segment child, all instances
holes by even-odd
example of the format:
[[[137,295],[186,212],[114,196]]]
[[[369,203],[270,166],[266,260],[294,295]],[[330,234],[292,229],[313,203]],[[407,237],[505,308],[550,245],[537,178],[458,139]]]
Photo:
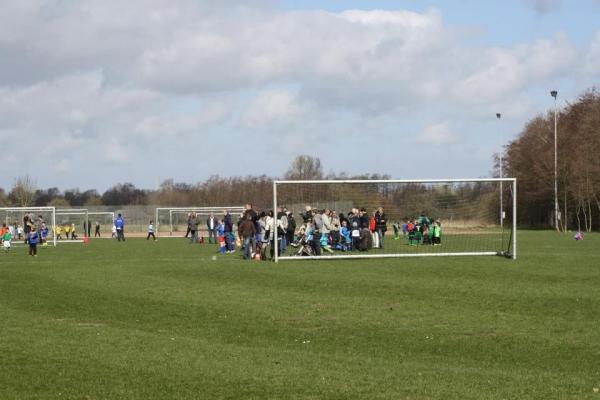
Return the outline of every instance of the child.
[[[1,228],[0,229],[0,241],[2,241],[5,233],[8,229],[6,225],[6,223],[3,223]]]
[[[2,224],[2,229],[0,229],[0,235],[1,233],[0,240],[1,240],[4,247],[4,251],[6,251],[10,250],[10,241],[12,237],[10,231],[11,230],[6,227],[6,224]]]
[[[111,231],[111,237],[114,238],[116,237],[117,233],[116,225],[113,224]]]
[[[65,225],[63,229],[64,229],[65,234],[67,241],[70,237],[71,228],[68,224],[66,225]]]
[[[28,235],[29,249],[29,255],[32,256],[37,257],[37,246],[39,239],[37,230],[34,224],[31,228],[31,230]]]
[[[11,243],[12,235],[10,230],[8,228],[4,233],[2,237],[3,248],[5,252],[8,252],[9,251],[11,247]]]
[[[574,238],[577,241],[582,241],[584,238],[583,232],[579,230],[578,230],[575,235]]]
[[[342,242],[340,246],[341,251],[346,251],[351,249],[352,242],[351,233],[347,225],[347,221],[344,220],[342,223],[342,228],[341,226],[340,234],[342,238]]]
[[[442,234],[441,225],[439,221],[435,221],[433,225],[433,245],[441,245],[441,236]]]
[[[17,228],[17,232],[18,240],[22,240],[23,239],[24,231],[23,227],[20,225],[18,225]]]
[[[417,243],[415,239],[416,233],[416,228],[414,223],[412,222],[414,221],[409,221],[407,225],[407,228],[409,245],[417,245]]]
[[[71,240],[76,240],[78,237],[75,231],[75,225],[74,222],[71,226]]]
[[[42,223],[41,238],[42,246],[46,247],[47,245],[47,241],[49,230],[45,223]]]
[[[150,222],[148,226],[148,232],[146,240],[149,240],[151,236],[155,242],[156,240],[156,238],[154,230],[153,221],[154,220],[150,220]]]
[[[394,236],[394,240],[399,240],[400,238],[400,223],[398,222],[394,222],[392,226],[393,226]]]
[[[225,237],[225,230],[224,221],[225,220],[221,219],[217,228],[218,239],[219,245],[219,251],[221,254],[225,254],[227,250],[226,242]]]

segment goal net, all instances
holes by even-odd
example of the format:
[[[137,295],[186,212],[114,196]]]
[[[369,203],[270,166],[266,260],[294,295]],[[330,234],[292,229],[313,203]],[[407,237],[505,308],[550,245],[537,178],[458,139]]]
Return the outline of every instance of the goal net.
[[[511,178],[495,179],[398,180],[277,181],[273,190],[273,209],[285,209],[292,213],[298,227],[294,233],[293,243],[282,243],[280,233],[274,232],[277,239],[272,243],[280,249],[283,245],[285,251],[280,254],[276,253],[276,260],[297,259],[311,259],[323,257],[342,258],[473,255],[502,255],[516,259],[516,179]],[[284,241],[291,240],[289,233]]]
[[[66,241],[70,243],[79,243],[83,242],[83,238],[87,236],[88,228],[91,228],[88,210],[86,209],[56,209],[56,226],[57,240]]]
[[[56,246],[56,237],[55,233],[56,217],[56,212],[55,207],[4,207],[0,209],[0,221],[12,232],[12,244],[24,243],[26,236],[32,225],[38,226],[42,226],[43,230],[48,229],[44,235],[47,243]]]
[[[112,226],[113,226],[115,219],[115,213],[108,211],[94,211],[92,212],[88,212],[88,219],[91,224],[90,237],[111,237]]]
[[[208,228],[206,222],[209,217],[213,215],[217,221],[221,220],[224,215],[224,210],[228,210],[235,222],[245,209],[243,206],[220,207],[216,206],[214,207],[164,207],[156,208],[155,215],[155,226],[156,236],[169,237],[180,237],[186,235],[188,224],[188,220],[192,213],[196,215],[199,221],[199,236],[208,236]]]

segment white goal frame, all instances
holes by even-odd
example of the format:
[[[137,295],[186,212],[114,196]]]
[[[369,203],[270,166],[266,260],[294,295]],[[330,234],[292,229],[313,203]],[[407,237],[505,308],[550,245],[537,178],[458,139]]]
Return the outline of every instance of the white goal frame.
[[[50,211],[52,214],[52,227],[51,227],[53,238],[53,246],[56,247],[57,245],[57,240],[55,231],[56,225],[56,207],[46,206],[48,207],[0,207],[0,211],[13,212],[22,212],[29,213],[27,212],[46,211]]]
[[[194,212],[203,215],[210,215],[210,213],[214,213],[216,215],[226,209],[230,212],[241,212],[245,211],[245,206],[215,206],[195,207],[159,207],[155,209],[155,233],[157,240],[160,236],[159,229],[159,215],[161,211],[169,211],[169,222],[170,228],[168,237],[172,237],[173,233],[173,214],[182,213],[189,213]]]
[[[83,233],[83,238],[87,237],[87,226],[89,222],[89,213],[88,209],[84,208],[74,208],[70,209],[56,209],[56,215],[60,217],[60,216],[83,215],[85,216],[85,220],[86,228]],[[81,239],[76,240],[66,240],[60,242],[69,243],[81,243],[85,242]]]
[[[491,182],[508,183],[512,190],[512,252],[508,255],[515,261],[517,257],[517,182],[516,178],[467,178],[463,179],[435,179],[413,180],[273,180],[273,210],[276,211],[279,205],[277,199],[277,186],[284,184],[309,184],[313,185],[330,184],[384,184],[388,183],[423,184],[464,183]],[[278,255],[278,234],[277,229],[273,229],[273,248],[274,260],[276,263],[280,260],[335,259],[381,258],[419,257],[444,256],[498,256],[499,252],[466,252],[444,253],[408,253],[386,254],[369,254],[361,253],[350,255],[343,255],[331,257],[325,256],[306,256],[298,257]],[[503,212],[501,212],[500,219],[502,220],[503,216]]]

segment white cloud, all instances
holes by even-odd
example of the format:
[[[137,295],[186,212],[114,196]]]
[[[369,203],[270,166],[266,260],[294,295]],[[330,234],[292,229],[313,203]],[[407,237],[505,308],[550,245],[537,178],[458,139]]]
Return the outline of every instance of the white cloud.
[[[473,46],[464,29],[445,23],[442,10],[432,9],[422,13],[401,10],[287,11],[272,0],[243,1],[181,0],[130,0],[34,1],[4,3],[0,20],[0,137],[36,137],[59,168],[66,152],[78,168],[64,172],[64,179],[78,181],[91,175],[88,161],[95,154],[108,164],[127,165],[123,179],[146,182],[147,172],[135,170],[149,158],[161,160],[165,175],[180,173],[180,159],[188,147],[214,149],[220,160],[228,160],[223,143],[243,140],[248,133],[270,142],[277,137],[287,158],[299,151],[307,135],[337,149],[322,152],[332,157],[332,165],[344,165],[343,153],[352,158],[375,136],[392,149],[415,139],[396,131],[413,132],[425,121],[432,121],[417,139],[423,143],[443,145],[467,141],[469,133],[480,131],[479,122],[501,111],[517,125],[538,109],[530,91],[575,76],[583,82],[596,82],[600,68],[600,32],[589,46],[579,49],[565,34],[504,46]],[[273,159],[266,156],[235,163],[222,162],[217,172],[207,160],[203,168],[206,174],[249,173],[245,165],[251,162],[257,173],[273,173]],[[559,5],[557,1],[528,1],[544,13]],[[105,179],[114,183],[114,172]],[[8,174],[21,174],[17,167]],[[452,135],[460,128],[461,136]]]
[[[441,121],[443,122],[433,123],[426,126],[423,131],[415,140],[419,143],[433,145],[438,146],[452,144],[456,142],[457,138],[452,134],[450,130],[448,121]]]
[[[308,105],[299,104],[296,94],[286,90],[274,89],[269,89],[259,93],[247,108],[241,119],[241,125],[246,128],[263,128],[269,126],[277,126],[288,125],[304,115],[306,115]]]

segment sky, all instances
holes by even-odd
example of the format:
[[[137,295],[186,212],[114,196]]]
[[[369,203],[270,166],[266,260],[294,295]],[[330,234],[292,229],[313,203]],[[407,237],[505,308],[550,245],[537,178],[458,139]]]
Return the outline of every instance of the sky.
[[[295,156],[303,153],[320,158],[326,172],[385,173],[396,179],[488,177],[493,173],[493,156],[518,135],[529,119],[554,108],[550,90],[559,90],[559,108],[576,100],[578,95],[600,82],[600,0],[515,0],[493,1],[459,0],[436,1],[348,0],[341,1],[287,0],[127,0],[0,0],[0,118],[1,162],[0,187],[9,190],[17,177],[29,175],[40,188],[54,187],[104,190],[116,183],[127,182],[151,190],[167,179],[194,184],[216,174],[223,176],[263,175],[282,176]]]

